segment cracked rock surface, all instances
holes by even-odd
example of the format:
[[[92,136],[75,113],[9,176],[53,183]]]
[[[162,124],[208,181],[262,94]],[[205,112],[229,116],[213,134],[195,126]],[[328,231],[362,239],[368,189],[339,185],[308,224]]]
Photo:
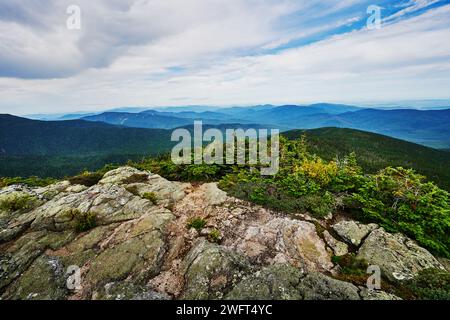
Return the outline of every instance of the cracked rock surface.
[[[394,294],[382,291],[371,291],[355,284],[337,279],[339,271],[332,258],[352,252],[358,257],[380,267],[384,276],[393,281],[402,281],[429,267],[444,268],[439,261],[413,241],[400,234],[389,234],[374,224],[366,225],[347,219],[317,221],[306,214],[290,215],[274,212],[229,196],[213,183],[198,185],[169,181],[157,175],[129,167],[123,167],[106,173],[99,183],[91,187],[73,185],[65,181],[43,188],[29,188],[22,186],[12,186],[0,190],[0,200],[21,197],[30,201],[26,208],[0,211],[0,299],[91,299],[114,300],[215,299],[338,299],[371,299],[388,300],[399,299]],[[70,275],[67,271],[74,268],[79,272],[80,287],[70,289],[67,285]],[[95,216],[95,224],[82,231],[77,228],[82,217]],[[205,226],[197,230],[186,227],[193,218],[203,219]],[[152,193],[157,201],[151,201],[145,196]]]

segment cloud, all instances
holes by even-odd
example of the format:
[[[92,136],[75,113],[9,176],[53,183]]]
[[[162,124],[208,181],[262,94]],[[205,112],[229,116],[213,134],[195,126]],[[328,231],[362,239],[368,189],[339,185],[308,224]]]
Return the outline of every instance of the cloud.
[[[443,40],[450,38],[450,5],[445,5],[411,16],[406,15],[391,21],[380,30],[367,30],[364,26],[367,4],[373,1],[314,1],[262,0],[191,0],[189,8],[182,0],[80,1],[83,23],[80,33],[65,29],[66,1],[52,1],[49,6],[26,8],[26,1],[7,1],[0,6],[0,111],[11,113],[57,112],[106,108],[113,106],[138,106],[194,104],[220,105],[266,103],[294,103],[324,101],[349,102],[362,100],[424,98],[450,98],[450,44]],[[299,39],[307,39],[306,43],[290,45]],[[396,13],[408,8],[398,7]]]
[[[389,21],[397,19],[405,15],[410,14],[428,7],[432,5],[443,1],[439,0],[409,0],[409,1],[398,6],[400,7],[404,7],[404,9],[402,9],[391,15],[385,19],[385,21]]]
[[[81,30],[67,30],[66,25],[66,9],[73,2],[69,0],[52,0],[29,5],[28,1],[4,0],[0,7],[0,62],[0,76],[24,78],[57,78],[71,76],[90,68],[106,68],[117,59],[141,48],[160,42],[166,43],[173,39],[184,41],[196,41],[195,45],[214,49],[214,45],[229,50],[257,45],[271,37],[269,28],[271,23],[292,8],[292,1],[260,0],[215,0],[211,1],[191,0],[187,6],[183,0],[167,0],[163,1],[149,0],[127,0],[119,1],[101,0],[97,1],[81,0],[77,3],[81,10]],[[228,42],[222,45],[218,37]]]

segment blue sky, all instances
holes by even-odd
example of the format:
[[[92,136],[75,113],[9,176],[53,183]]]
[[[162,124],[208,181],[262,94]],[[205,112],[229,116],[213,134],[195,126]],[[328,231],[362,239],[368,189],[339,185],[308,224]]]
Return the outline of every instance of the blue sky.
[[[450,98],[450,1],[436,0],[371,1],[357,0],[188,0],[69,0],[40,0],[32,2],[24,0],[0,0],[0,112],[18,114],[46,112],[71,112],[79,110],[97,110],[118,106],[235,105],[331,102],[355,103]],[[70,30],[66,28],[67,6],[77,4],[81,11],[81,30]],[[381,7],[382,29],[367,30],[368,7],[374,5]]]

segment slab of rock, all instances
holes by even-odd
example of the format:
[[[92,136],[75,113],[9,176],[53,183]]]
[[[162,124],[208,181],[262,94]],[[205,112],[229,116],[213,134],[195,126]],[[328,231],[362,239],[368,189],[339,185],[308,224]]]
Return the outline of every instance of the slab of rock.
[[[379,228],[370,233],[359,250],[357,256],[358,259],[363,259],[371,265],[376,265],[380,267],[384,276],[393,281],[398,280],[404,280],[412,278],[422,270],[430,268],[435,268],[444,269],[444,267],[425,249],[417,245],[416,242],[401,234],[391,234],[386,232],[383,228]]]
[[[300,300],[302,297],[297,287],[301,279],[304,275],[299,269],[292,266],[284,264],[285,265],[274,265],[263,269],[247,277],[237,284],[226,297],[226,299],[233,300]]]
[[[102,185],[109,184],[128,184],[142,182],[146,182],[150,174],[147,172],[141,171],[135,168],[131,167],[120,167],[120,168],[107,172],[102,178],[98,184]]]
[[[437,259],[448,272],[450,272],[450,259],[439,257],[437,257]]]
[[[19,186],[12,186],[5,189],[0,194],[0,230],[7,229],[10,222],[26,212],[28,212],[42,204],[44,201],[38,194],[27,188],[22,188]]]
[[[347,254],[348,252],[348,245],[342,242],[337,240],[333,237],[331,235],[328,231],[325,230],[323,234],[324,238],[326,242],[332,249],[336,257],[337,256],[342,256]]]
[[[263,210],[253,215],[247,215],[246,219],[240,223],[231,227],[229,238],[225,240],[224,245],[238,251],[248,257],[252,263],[267,265],[277,263],[282,264],[287,263],[302,269],[304,272],[317,271],[328,271],[332,269],[331,255],[327,250],[324,242],[319,236],[313,223],[285,218],[277,217]]]
[[[47,249],[58,249],[71,241],[75,238],[75,234],[71,231],[60,233],[50,233],[42,231],[31,232],[24,235],[17,240],[5,250],[0,252],[0,290],[12,283],[16,279],[23,275],[21,274],[26,271],[36,258],[37,258]]]
[[[93,297],[94,300],[124,300],[128,301],[133,300],[143,300],[147,301],[162,300],[170,300],[169,296],[158,293],[144,286],[134,284],[133,282],[127,281],[121,281],[119,282],[112,282],[107,284],[103,287],[101,291],[95,293]]]
[[[124,187],[129,191],[136,195],[143,196],[147,193],[154,193],[157,198],[157,204],[166,206],[171,205],[177,202],[182,200],[186,195],[186,191],[192,186],[188,183],[172,182],[165,179],[158,175],[150,175],[145,182],[140,182],[128,184]]]
[[[362,287],[360,292],[359,293],[363,301],[364,300],[402,300],[401,298],[397,296],[383,291],[375,290],[370,290],[366,288]]]
[[[251,268],[247,260],[242,256],[232,251],[226,249],[218,245],[210,243],[203,239],[198,239],[194,244],[192,248],[183,261],[183,269],[186,282],[182,299],[193,300],[222,299],[227,292],[246,275],[250,272]]]
[[[321,273],[311,273],[301,280],[298,286],[298,289],[301,295],[304,300],[360,300],[358,293],[358,288],[352,284],[331,278]]]
[[[204,193],[205,199],[209,205],[217,205],[221,204],[225,202],[227,198],[227,194],[223,191],[218,188],[217,183],[206,183],[201,186],[200,191]]]
[[[68,292],[66,285],[66,279],[65,270],[58,258],[50,257],[44,255],[36,259],[17,281],[12,284],[2,297],[2,299],[17,300],[61,300],[67,298]]]
[[[87,287],[97,287],[104,284],[132,277],[137,284],[144,283],[159,273],[163,257],[166,251],[165,236],[164,231],[167,224],[173,219],[173,215],[167,211],[165,213],[155,214],[148,214],[136,220],[122,224],[107,238],[103,242],[98,244],[100,248],[100,253],[94,258],[89,263],[85,278]]]
[[[355,246],[360,246],[361,242],[371,231],[375,230],[378,226],[375,224],[370,224],[366,225],[350,220],[348,221],[342,221],[333,225],[332,227],[335,232],[340,236],[348,243]]]
[[[27,224],[31,220],[31,228],[35,230],[44,230],[60,231],[76,227],[77,221],[77,215],[89,213],[95,215],[96,223],[102,225],[117,222],[135,219],[147,213],[159,210],[151,201],[141,198],[130,193],[122,187],[117,185],[96,185],[80,193],[72,194],[67,194],[62,197],[57,197],[47,202],[29,214],[17,219],[16,224],[22,223]]]

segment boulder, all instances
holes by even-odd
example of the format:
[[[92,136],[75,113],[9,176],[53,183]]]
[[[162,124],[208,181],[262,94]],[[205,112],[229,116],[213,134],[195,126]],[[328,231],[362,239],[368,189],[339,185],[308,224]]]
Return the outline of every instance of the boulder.
[[[168,206],[182,200],[186,195],[186,190],[192,186],[188,183],[172,182],[167,180],[158,175],[150,175],[145,182],[138,182],[127,184],[125,187],[128,191],[136,195],[142,197],[147,193],[153,193],[157,198],[158,205]]]
[[[300,300],[302,297],[297,287],[301,279],[304,275],[299,269],[287,264],[274,265],[263,269],[245,278],[232,289],[229,294],[227,294],[226,299],[233,300]]]
[[[210,205],[218,205],[222,204],[226,201],[227,197],[227,193],[223,191],[218,188],[217,183],[206,183],[201,186],[200,191],[204,193],[204,195],[206,202]]]
[[[352,284],[331,278],[321,273],[310,273],[299,282],[298,289],[301,295],[304,300],[359,300],[360,298],[358,294],[358,288]]]
[[[249,273],[251,269],[247,260],[242,256],[232,251],[226,249],[216,244],[212,244],[203,239],[197,239],[192,248],[183,261],[183,270],[185,281],[186,281],[182,299],[193,300],[220,299],[224,297],[231,288],[243,278],[243,276]]]
[[[345,241],[349,244],[356,246],[359,246],[364,238],[372,231],[379,227],[375,224],[366,225],[350,220],[348,221],[342,221],[333,225],[332,227],[335,232]]]
[[[149,176],[148,172],[141,171],[135,168],[131,167],[120,167],[120,168],[107,172],[98,183],[99,185],[116,184],[114,185],[129,184],[141,182],[147,182]]]
[[[319,271],[328,271],[332,269],[331,255],[327,250],[324,242],[317,233],[315,224],[308,222],[273,216],[268,212],[263,210],[255,215],[248,215],[242,222],[231,227],[229,239],[225,239],[224,245],[238,251],[249,258],[252,263],[266,265],[277,263],[283,264],[287,263],[299,268],[304,272]]]
[[[25,216],[17,221],[16,224],[24,223],[25,224],[32,220],[31,228],[35,230],[44,230],[60,231],[76,227],[79,215],[91,213],[94,216],[97,224],[102,225],[135,219],[147,213],[160,210],[148,200],[135,196],[120,186],[116,185],[106,185],[104,186],[96,185],[80,193],[72,194],[67,194],[62,197],[58,197],[47,202],[45,204],[31,212],[29,216]]]
[[[323,234],[324,238],[326,242],[331,248],[333,251],[335,256],[342,256],[347,254],[348,252],[348,245],[342,242],[337,240],[333,237],[331,235],[328,231],[325,230]]]
[[[357,254],[357,258],[365,260],[370,264],[379,266],[384,276],[393,281],[411,279],[422,270],[430,268],[435,268],[444,269],[444,267],[425,249],[417,245],[417,243],[402,234],[391,234],[386,232],[382,227],[371,232],[364,242]]]
[[[383,291],[375,290],[370,290],[366,288],[362,287],[359,293],[363,301],[364,300],[390,300],[388,301],[395,300],[402,300],[401,298],[397,296]]]

